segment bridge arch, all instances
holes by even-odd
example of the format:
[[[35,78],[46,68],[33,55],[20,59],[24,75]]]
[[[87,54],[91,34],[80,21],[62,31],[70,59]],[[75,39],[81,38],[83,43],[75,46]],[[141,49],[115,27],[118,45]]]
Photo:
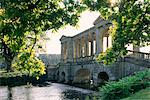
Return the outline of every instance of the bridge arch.
[[[88,83],[90,81],[91,77],[91,73],[89,69],[85,68],[80,68],[82,69],[78,69],[75,73],[74,79],[74,83]]]
[[[109,79],[109,77],[107,73],[105,72],[100,72],[98,75],[98,79],[101,79],[103,81],[108,81]]]
[[[105,72],[106,71],[102,71],[98,73],[97,78],[97,82],[98,84],[102,84],[105,83],[105,82],[110,80],[110,78],[109,73]]]

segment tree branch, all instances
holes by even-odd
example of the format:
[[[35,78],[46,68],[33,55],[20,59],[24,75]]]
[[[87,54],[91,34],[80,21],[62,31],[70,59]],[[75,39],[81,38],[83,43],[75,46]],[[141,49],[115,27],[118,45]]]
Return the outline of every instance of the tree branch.
[[[33,49],[35,46],[37,40],[37,36],[35,32],[35,36],[33,45],[30,51],[30,56],[31,54],[31,53]]]

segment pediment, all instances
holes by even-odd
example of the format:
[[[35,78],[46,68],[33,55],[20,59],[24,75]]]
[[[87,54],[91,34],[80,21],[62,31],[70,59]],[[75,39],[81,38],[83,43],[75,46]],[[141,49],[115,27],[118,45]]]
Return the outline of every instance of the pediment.
[[[64,36],[63,34],[62,37],[61,36],[60,41],[66,38],[65,34]]]
[[[102,21],[106,21],[101,17],[100,16],[92,23],[95,25],[101,23]]]

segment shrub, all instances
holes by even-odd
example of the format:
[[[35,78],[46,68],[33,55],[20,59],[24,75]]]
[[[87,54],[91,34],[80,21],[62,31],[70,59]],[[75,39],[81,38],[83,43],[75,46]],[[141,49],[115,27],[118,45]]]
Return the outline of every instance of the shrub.
[[[120,81],[114,82],[116,81],[110,82],[109,82],[104,86],[100,88],[100,92],[102,95],[102,99],[105,100],[115,100],[123,98],[128,96],[142,89],[150,86],[150,69],[146,69],[146,70],[135,73],[135,75],[126,77],[119,80]]]

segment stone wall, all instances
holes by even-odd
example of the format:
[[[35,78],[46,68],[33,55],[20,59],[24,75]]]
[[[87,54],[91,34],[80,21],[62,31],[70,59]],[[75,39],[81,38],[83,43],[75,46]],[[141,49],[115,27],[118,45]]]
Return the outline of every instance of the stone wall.
[[[50,67],[48,67],[47,70],[47,80],[52,81],[57,81],[57,75],[56,77],[57,68],[52,66]]]
[[[147,66],[143,66],[132,63],[127,62],[125,61],[121,61],[121,60],[111,65],[103,65],[103,64],[92,61],[89,64],[89,62],[86,64],[68,63],[59,66],[61,67],[58,68],[59,76],[58,74],[59,80],[58,78],[59,82],[71,83],[87,83],[91,81],[89,80],[93,80],[95,86],[102,82],[108,77],[108,80],[106,81],[110,81],[117,80],[123,77],[134,74],[134,72],[137,72],[141,70],[143,70],[148,67]],[[101,77],[102,74],[106,74],[106,76]],[[63,75],[64,73],[64,77]]]
[[[60,54],[39,54],[39,56],[38,57],[43,61],[45,65],[50,67],[51,65],[52,67],[58,64],[59,62],[60,64],[60,60],[61,56]]]
[[[126,59],[122,60],[121,58],[120,60],[111,65],[105,65],[101,63],[97,63],[95,59],[98,55],[99,54],[103,52],[107,52],[105,51],[112,46],[112,39],[108,32],[109,27],[112,25],[111,22],[105,20],[100,17],[99,17],[94,21],[94,26],[72,37],[68,36],[62,36],[60,40],[61,42],[61,62],[59,63],[59,67],[56,71],[55,77],[59,82],[70,83],[87,83],[91,81],[92,80],[95,85],[97,85],[102,82],[107,81],[117,80],[121,78],[132,74],[135,72],[142,70],[149,67],[150,63],[150,62],[146,63],[145,62],[146,59],[150,60],[150,56],[147,52],[147,54],[139,52],[140,51],[135,52],[130,51],[130,57],[138,57],[138,59],[141,59],[145,61],[128,60]],[[135,48],[133,45],[133,50],[135,50],[136,46]],[[141,57],[145,57],[146,58],[141,58]],[[136,50],[140,50],[138,49],[140,48],[136,49]]]

